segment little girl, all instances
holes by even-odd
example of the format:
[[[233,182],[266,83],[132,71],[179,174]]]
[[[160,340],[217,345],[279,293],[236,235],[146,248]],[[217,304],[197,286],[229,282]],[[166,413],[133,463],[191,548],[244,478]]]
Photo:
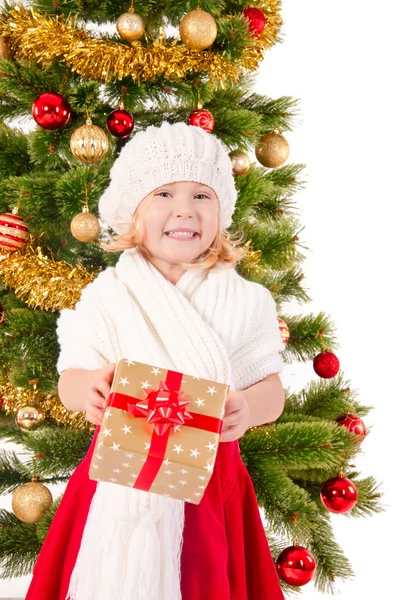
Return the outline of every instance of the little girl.
[[[98,203],[102,220],[118,233],[107,249],[123,251],[115,268],[106,268],[83,292],[74,310],[62,310],[57,329],[60,346],[59,367],[59,394],[64,406],[73,411],[84,411],[89,422],[100,425],[112,381],[116,361],[125,358],[230,384],[223,426],[214,472],[199,506],[112,483],[90,481],[87,473],[99,427],[87,455],[72,475],[37,562],[26,600],[282,600],[283,597],[262,524],[252,483],[239,454],[238,438],[250,427],[274,421],[283,411],[284,397],[280,380],[282,343],[278,327],[274,301],[266,288],[239,276],[234,268],[243,253],[232,244],[225,230],[230,226],[237,196],[230,158],[218,138],[192,125],[166,123],[136,134],[124,147],[111,169],[111,182]]]

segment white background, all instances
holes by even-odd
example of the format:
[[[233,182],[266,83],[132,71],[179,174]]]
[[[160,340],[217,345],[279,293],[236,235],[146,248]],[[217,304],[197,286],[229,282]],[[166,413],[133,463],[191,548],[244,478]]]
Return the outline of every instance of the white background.
[[[287,95],[301,99],[301,121],[292,133],[286,134],[291,148],[290,161],[306,163],[307,188],[296,196],[300,209],[300,221],[306,227],[299,238],[310,249],[304,267],[307,287],[313,300],[311,305],[303,307],[292,306],[291,312],[298,313],[323,311],[331,315],[336,325],[340,347],[337,353],[345,375],[359,392],[360,402],[375,407],[365,420],[370,431],[356,465],[363,475],[374,475],[382,484],[386,509],[383,514],[361,519],[350,519],[343,515],[332,515],[335,535],[350,561],[356,574],[355,581],[338,584],[338,599],[345,600],[380,597],[382,579],[389,582],[396,569],[393,552],[398,530],[398,489],[395,465],[397,428],[396,341],[397,337],[395,285],[396,235],[398,211],[395,175],[397,162],[396,141],[398,130],[395,59],[398,55],[396,36],[398,11],[394,0],[300,0],[285,0],[283,4],[284,42],[268,52],[261,68],[256,90],[271,97]],[[286,385],[299,389],[315,376],[309,364],[290,368],[284,375]],[[0,598],[24,596],[30,578],[10,581],[0,580]],[[309,585],[302,587],[302,599],[307,600],[322,597]],[[10,498],[1,497],[0,506],[10,508]]]

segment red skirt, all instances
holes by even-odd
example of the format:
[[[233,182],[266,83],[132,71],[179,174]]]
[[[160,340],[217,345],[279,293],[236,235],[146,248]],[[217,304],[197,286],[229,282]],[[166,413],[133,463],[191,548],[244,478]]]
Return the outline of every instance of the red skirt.
[[[263,528],[252,482],[240,456],[238,442],[220,443],[213,474],[200,505],[185,504],[185,523],[181,562],[181,584],[182,600],[283,600],[282,591]],[[66,489],[34,568],[32,581],[25,600],[65,600],[71,575],[75,564],[91,502],[97,483],[89,479],[88,471],[96,436],[85,458],[72,475]]]

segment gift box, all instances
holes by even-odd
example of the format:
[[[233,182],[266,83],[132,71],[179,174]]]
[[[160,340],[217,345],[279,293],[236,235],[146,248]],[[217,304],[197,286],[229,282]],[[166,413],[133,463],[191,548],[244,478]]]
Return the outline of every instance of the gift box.
[[[89,477],[94,480],[114,483],[167,496],[196,504],[200,502],[213,471],[222,425],[229,385],[138,362],[123,359],[117,364],[110,394],[90,466]]]

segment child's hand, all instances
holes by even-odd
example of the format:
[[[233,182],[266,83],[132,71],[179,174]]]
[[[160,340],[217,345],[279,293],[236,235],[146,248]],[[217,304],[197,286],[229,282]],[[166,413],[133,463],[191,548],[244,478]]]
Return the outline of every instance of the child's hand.
[[[225,414],[223,421],[223,426],[220,441],[223,442],[227,442],[234,441],[241,437],[249,427],[250,418],[249,409],[246,399],[243,393],[234,390],[230,390],[227,398]]]
[[[86,396],[85,406],[84,408],[87,420],[96,425],[101,424],[105,408],[107,403],[107,399],[109,395],[115,369],[115,363],[109,363],[100,369],[91,371],[92,377],[89,383],[89,389]]]

